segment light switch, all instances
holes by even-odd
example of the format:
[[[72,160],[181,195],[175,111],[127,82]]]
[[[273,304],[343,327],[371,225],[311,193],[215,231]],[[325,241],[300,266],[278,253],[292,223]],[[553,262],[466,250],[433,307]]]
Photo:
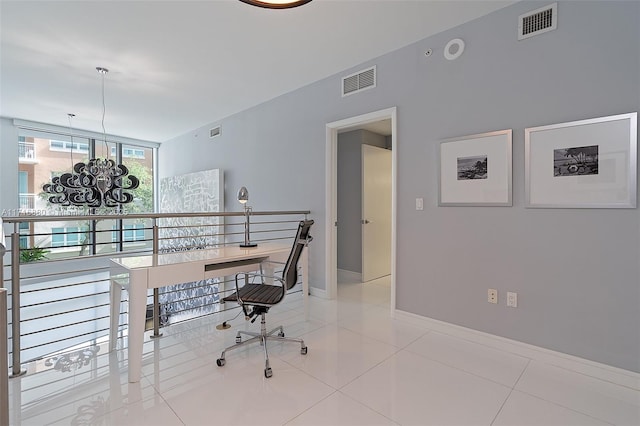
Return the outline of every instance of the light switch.
[[[424,205],[423,200],[423,198],[416,198],[416,210],[423,210]]]

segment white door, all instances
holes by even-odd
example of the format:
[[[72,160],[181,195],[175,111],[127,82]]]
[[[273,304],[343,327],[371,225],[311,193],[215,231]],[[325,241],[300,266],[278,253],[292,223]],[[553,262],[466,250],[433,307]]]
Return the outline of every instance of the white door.
[[[391,193],[392,185],[392,154],[390,150],[362,144],[362,151],[362,281],[365,282],[391,274],[391,223],[392,197]]]

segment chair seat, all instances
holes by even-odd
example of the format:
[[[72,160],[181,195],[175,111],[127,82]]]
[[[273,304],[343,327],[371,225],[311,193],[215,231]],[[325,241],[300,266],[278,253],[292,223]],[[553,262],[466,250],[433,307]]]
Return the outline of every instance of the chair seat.
[[[235,292],[223,299],[226,302],[237,302],[238,298],[238,294],[244,304],[260,304],[272,305],[278,303],[281,299],[283,295],[283,291],[281,286],[270,285],[266,284],[247,284],[240,288],[238,293]]]

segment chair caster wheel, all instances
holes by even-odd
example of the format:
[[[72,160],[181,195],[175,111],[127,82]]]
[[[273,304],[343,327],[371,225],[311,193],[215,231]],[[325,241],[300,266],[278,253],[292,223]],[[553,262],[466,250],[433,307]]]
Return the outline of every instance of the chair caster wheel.
[[[283,333],[282,331],[278,333],[278,336],[282,338],[286,337],[285,336],[284,331]]]
[[[305,345],[304,347],[302,347],[300,352],[302,355],[306,355],[308,351],[308,349]]]
[[[226,362],[224,358],[220,358],[216,360],[217,365],[220,367],[224,366]]]
[[[272,377],[273,373],[271,368],[265,368],[264,372],[265,378],[269,378]]]

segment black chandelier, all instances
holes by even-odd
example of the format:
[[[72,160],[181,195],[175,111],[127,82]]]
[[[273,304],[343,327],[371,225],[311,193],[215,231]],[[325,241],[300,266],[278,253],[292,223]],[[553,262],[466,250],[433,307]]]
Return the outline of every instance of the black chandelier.
[[[138,188],[140,182],[138,178],[129,174],[128,168],[122,164],[118,164],[108,157],[108,149],[106,159],[94,158],[87,161],[74,164],[72,172],[53,177],[50,183],[43,184],[43,191],[49,195],[48,201],[53,204],[64,206],[83,206],[92,208],[107,207],[111,208],[134,201],[134,196],[127,191]],[[105,147],[107,147],[106,134],[104,123],[105,112],[104,89],[104,76],[109,70],[100,66],[95,69],[102,75],[102,100],[103,104],[102,127]],[[68,114],[70,126],[71,148],[71,156],[73,156],[73,134],[71,119],[75,114]]]

